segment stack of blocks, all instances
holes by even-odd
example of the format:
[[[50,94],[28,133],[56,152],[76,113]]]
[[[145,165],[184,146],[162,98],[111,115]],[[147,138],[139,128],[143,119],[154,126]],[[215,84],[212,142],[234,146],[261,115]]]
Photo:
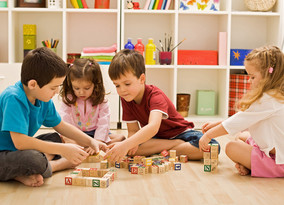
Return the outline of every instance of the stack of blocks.
[[[210,150],[206,152],[204,151],[203,155],[204,161],[204,171],[207,172],[215,171],[217,169],[218,161],[218,148],[219,150],[218,144],[209,144],[210,146]]]
[[[25,57],[27,53],[31,50],[35,49],[37,44],[36,43],[36,25],[32,24],[24,24],[23,27],[23,43],[24,53],[24,57]]]
[[[67,176],[65,178],[65,185],[85,186],[92,187],[96,187],[107,188],[110,184],[112,182],[116,179],[117,179],[117,173],[116,169],[108,169],[108,165],[107,161],[102,161],[105,155],[106,154],[102,151],[101,150],[98,154],[90,156],[83,162],[86,163],[93,163],[100,162],[100,169],[96,168],[84,168],[76,169]]]

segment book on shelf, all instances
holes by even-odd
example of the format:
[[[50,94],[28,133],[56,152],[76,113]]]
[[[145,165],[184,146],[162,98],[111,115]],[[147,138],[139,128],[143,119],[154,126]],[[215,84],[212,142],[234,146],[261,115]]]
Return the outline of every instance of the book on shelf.
[[[168,10],[170,6],[171,2],[171,0],[147,0],[144,7],[145,10]]]

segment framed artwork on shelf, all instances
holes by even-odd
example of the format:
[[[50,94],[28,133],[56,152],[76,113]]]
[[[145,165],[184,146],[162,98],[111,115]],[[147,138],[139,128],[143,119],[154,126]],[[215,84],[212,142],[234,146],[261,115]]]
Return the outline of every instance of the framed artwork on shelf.
[[[17,0],[17,6],[20,7],[34,7],[45,8],[46,6],[46,0]]]

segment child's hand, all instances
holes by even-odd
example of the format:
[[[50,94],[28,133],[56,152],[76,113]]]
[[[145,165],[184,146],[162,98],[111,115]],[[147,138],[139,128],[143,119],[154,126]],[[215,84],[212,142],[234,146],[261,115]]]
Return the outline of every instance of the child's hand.
[[[61,155],[69,161],[74,164],[79,164],[89,156],[89,154],[83,150],[84,148],[78,145],[74,144],[64,144],[64,149],[63,147]]]
[[[128,155],[135,155],[135,154],[137,151],[139,147],[139,145],[136,146],[128,151]]]
[[[210,145],[208,145],[211,140],[210,138],[205,135],[207,134],[205,134],[200,138],[199,143],[199,147],[200,151],[209,151],[210,149]]]
[[[94,150],[95,153],[97,153],[101,150],[105,151],[105,153],[108,149],[107,145],[104,143],[95,139],[92,139],[90,147]]]
[[[205,123],[202,127],[202,133],[205,133],[212,128],[220,124],[222,122],[220,121],[218,122],[211,122]]]
[[[94,155],[95,154],[95,150],[94,150],[90,147],[86,147],[84,150],[90,155]]]
[[[123,142],[116,142],[118,143],[109,145],[110,150],[106,152],[106,154],[104,158],[105,159],[107,159],[111,161],[120,163],[126,155],[128,151],[128,149]]]

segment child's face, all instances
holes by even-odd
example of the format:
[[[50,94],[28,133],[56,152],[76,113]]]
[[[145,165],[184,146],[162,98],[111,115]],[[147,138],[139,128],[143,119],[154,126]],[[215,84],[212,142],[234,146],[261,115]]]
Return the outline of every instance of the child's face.
[[[77,79],[79,80],[75,80],[71,81],[72,87],[73,90],[75,95],[79,98],[83,100],[86,100],[92,95],[94,87],[94,83],[90,82],[92,81],[81,80]]]
[[[54,97],[54,95],[59,93],[59,88],[62,84],[65,78],[66,77],[62,77],[60,78],[54,78],[47,84],[41,88],[37,87],[35,93],[36,91],[36,99],[46,102],[47,102]]]
[[[138,79],[132,72],[128,72],[124,74],[126,75],[121,75],[119,79],[113,80],[113,82],[116,87],[117,92],[119,95],[121,97],[128,102],[132,101],[133,99],[139,105],[143,97],[145,85],[145,76],[143,73]]]
[[[259,83],[262,79],[261,73],[258,71],[256,67],[258,65],[255,62],[251,61],[245,61],[245,68],[247,72],[250,77],[249,82],[250,80],[251,86],[252,89],[257,87]]]

